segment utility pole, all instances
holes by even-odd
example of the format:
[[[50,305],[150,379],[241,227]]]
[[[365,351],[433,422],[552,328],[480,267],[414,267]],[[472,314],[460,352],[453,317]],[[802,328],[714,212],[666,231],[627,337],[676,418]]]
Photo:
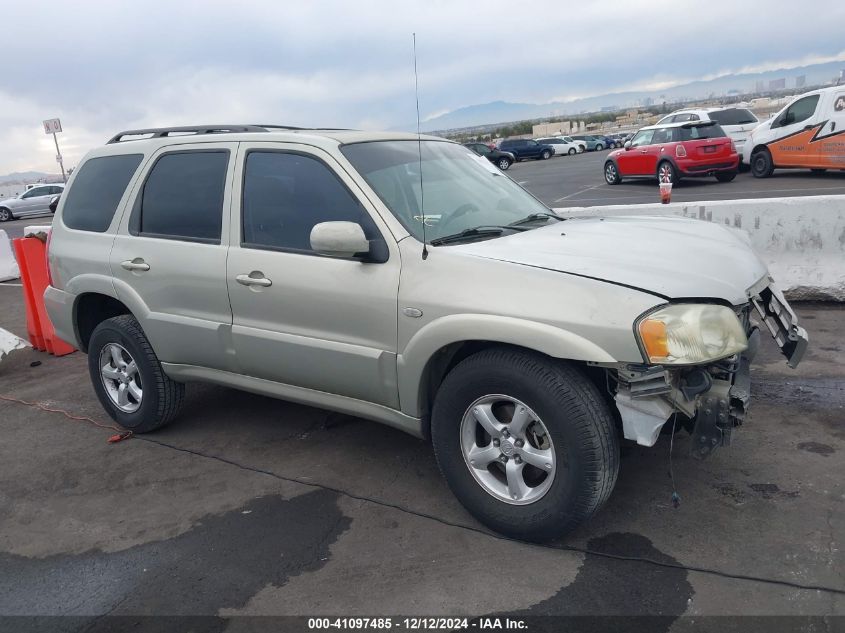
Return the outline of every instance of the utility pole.
[[[59,118],[43,120],[44,130],[46,134],[52,134],[57,152],[56,159],[60,166],[62,174],[63,182],[68,182],[63,164],[63,159],[59,147],[56,134],[62,132],[61,122]]]

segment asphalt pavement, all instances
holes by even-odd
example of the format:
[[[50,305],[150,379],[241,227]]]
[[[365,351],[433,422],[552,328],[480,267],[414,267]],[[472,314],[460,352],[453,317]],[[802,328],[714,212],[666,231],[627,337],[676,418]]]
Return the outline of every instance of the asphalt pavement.
[[[841,334],[845,307],[801,304],[796,308],[812,342],[801,367],[791,371],[770,340],[765,340],[752,372],[754,401],[748,418],[730,445],[703,462],[691,458],[687,433],[675,437],[672,464],[681,506],[672,507],[668,436],[651,449],[625,443],[618,485],[603,510],[564,541],[543,547],[502,539],[477,524],[446,489],[428,444],[376,423],[211,385],[189,384],[183,411],[173,424],[155,433],[109,444],[113,431],[90,386],[86,357],[78,352],[58,358],[29,349],[13,352],[0,362],[0,630],[101,631],[307,631],[307,622],[245,616],[502,615],[533,618],[527,631],[607,630],[609,622],[546,620],[547,616],[619,615],[612,631],[683,631],[709,623],[712,631],[835,630],[845,616],[845,350]],[[0,283],[0,326],[22,335],[26,330],[20,288]],[[707,616],[766,616],[756,620]]]
[[[624,180],[620,185],[610,186],[604,182],[603,167],[610,151],[589,152],[573,156],[557,156],[545,161],[525,161],[512,165],[507,173],[552,208],[564,207],[637,204],[659,202],[659,193],[656,180]],[[765,179],[754,178],[749,172],[740,173],[731,183],[719,183],[713,177],[683,179],[672,191],[672,201],[682,202],[820,195],[845,195],[845,171],[814,174],[807,170],[777,170],[772,177]]]
[[[29,216],[22,219],[18,219],[0,223],[0,230],[6,231],[8,237],[11,239],[23,237],[25,226],[51,225],[53,217],[51,213],[39,216]]]

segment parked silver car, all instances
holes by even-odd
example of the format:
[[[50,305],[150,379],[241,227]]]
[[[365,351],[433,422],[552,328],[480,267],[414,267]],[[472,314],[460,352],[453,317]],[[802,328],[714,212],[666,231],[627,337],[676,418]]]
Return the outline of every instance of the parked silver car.
[[[494,529],[519,538],[542,540],[560,536],[594,514],[610,495],[618,475],[621,438],[652,447],[664,427],[690,431],[694,456],[703,457],[727,442],[745,416],[750,397],[749,368],[760,338],[751,313],[770,330],[793,367],[801,360],[808,338],[763,265],[740,233],[716,224],[678,217],[562,219],[481,156],[441,138],[392,133],[222,126],[124,132],[83,158],[58,206],[48,256],[52,282],[44,297],[57,334],[87,352],[92,384],[105,410],[120,424],[136,433],[154,431],[178,415],[187,381],[206,381],[377,420],[430,441],[448,485],[474,516]]]
[[[65,184],[50,184],[33,186],[18,197],[6,199],[0,199],[0,222],[2,222],[34,215],[43,215],[51,213],[50,204],[52,199],[63,192]]]

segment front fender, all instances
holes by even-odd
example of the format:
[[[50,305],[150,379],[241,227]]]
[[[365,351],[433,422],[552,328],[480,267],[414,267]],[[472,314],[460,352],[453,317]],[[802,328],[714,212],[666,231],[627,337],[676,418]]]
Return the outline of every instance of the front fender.
[[[581,336],[560,328],[543,323],[510,317],[481,314],[459,314],[446,316],[433,321],[416,332],[397,359],[400,405],[403,412],[416,417],[422,416],[419,388],[429,362],[437,351],[451,344],[470,341],[490,341],[518,346],[537,351],[556,358],[598,362],[616,362],[607,351]]]

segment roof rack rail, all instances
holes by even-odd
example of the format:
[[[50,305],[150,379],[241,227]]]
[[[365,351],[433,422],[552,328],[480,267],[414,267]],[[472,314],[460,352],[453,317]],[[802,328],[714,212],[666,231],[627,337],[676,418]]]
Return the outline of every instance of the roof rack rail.
[[[240,124],[238,125],[215,125],[149,128],[129,130],[118,133],[106,143],[110,144],[141,139],[124,137],[140,137],[144,139],[157,138],[164,138],[172,136],[216,134],[240,132],[267,132],[273,129],[301,130],[306,128],[278,125],[268,125]]]

